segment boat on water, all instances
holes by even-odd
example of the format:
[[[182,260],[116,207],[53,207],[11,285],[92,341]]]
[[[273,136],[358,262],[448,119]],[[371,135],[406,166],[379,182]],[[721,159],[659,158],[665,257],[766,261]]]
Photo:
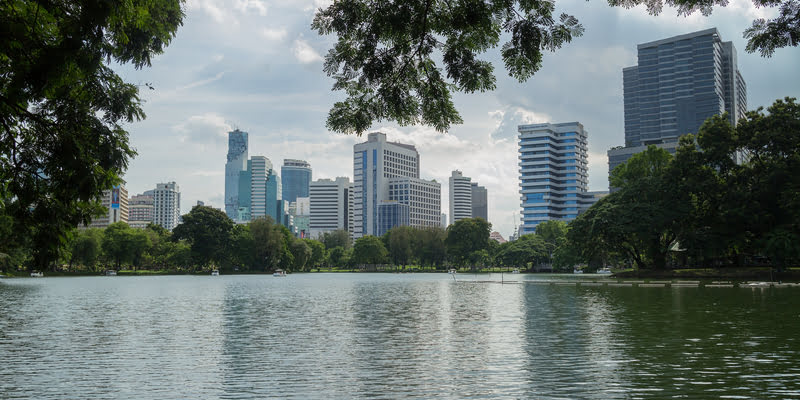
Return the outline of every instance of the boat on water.
[[[274,277],[286,277],[286,273],[284,270],[280,269],[276,270],[275,271],[273,274]]]
[[[516,268],[512,270],[512,274],[518,274],[520,273],[519,269]]]
[[[117,271],[113,270],[106,270],[105,273],[106,276],[117,276]]]
[[[583,270],[578,269],[574,269],[573,272],[573,274],[583,274]]]
[[[212,269],[211,276],[219,276],[219,271],[218,269],[214,269],[213,271]]]
[[[457,272],[458,271],[454,268],[452,268],[448,270],[448,274],[456,274]]]
[[[598,274],[610,274],[612,273],[610,268],[609,267],[606,267],[599,269],[595,272]]]
[[[34,271],[30,273],[31,278],[32,277],[44,277],[44,276],[43,272],[39,271]]]

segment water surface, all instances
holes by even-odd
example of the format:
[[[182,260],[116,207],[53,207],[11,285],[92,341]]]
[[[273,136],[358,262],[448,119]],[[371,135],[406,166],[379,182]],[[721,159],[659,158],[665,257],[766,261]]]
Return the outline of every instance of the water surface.
[[[506,275],[502,278],[522,281],[515,284],[480,283],[475,280],[501,280],[500,275],[482,276],[459,275],[458,282],[446,274],[295,274],[282,279],[264,275],[50,278],[0,280],[0,398],[63,399],[110,398],[164,399],[169,398],[250,399],[268,398],[540,398],[544,399],[675,398],[800,398],[800,288],[707,288],[597,287],[530,284],[533,279],[576,279],[570,276]]]

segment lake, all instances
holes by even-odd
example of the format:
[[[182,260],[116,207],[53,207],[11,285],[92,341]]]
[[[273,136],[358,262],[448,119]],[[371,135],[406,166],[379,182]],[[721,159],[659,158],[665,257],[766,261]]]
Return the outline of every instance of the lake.
[[[567,282],[588,277],[549,275],[503,275],[506,284],[479,282],[484,280],[501,281],[501,275],[458,275],[457,281],[447,274],[355,274],[315,273],[276,278],[266,275],[42,278],[0,279],[0,399],[119,399],[404,398],[539,398],[543,399],[682,398],[773,399],[800,398],[800,288],[629,287],[537,284],[541,279]]]

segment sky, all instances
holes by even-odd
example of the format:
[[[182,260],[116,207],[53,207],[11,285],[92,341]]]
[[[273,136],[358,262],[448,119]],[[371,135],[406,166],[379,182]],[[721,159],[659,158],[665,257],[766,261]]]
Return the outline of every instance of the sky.
[[[187,0],[185,22],[165,52],[154,58],[151,67],[137,70],[129,66],[115,66],[127,82],[152,85],[154,91],[142,86],[141,96],[147,119],[126,126],[137,153],[124,177],[131,196],[156,187],[156,183],[174,181],[181,187],[181,209],[184,214],[199,200],[224,210],[224,170],[227,148],[227,132],[236,128],[249,132],[249,155],[267,156],[278,171],[284,159],[306,159],[312,166],[314,179],[353,176],[353,145],[366,140],[366,135],[359,137],[332,133],[324,127],[329,108],[344,95],[330,90],[334,81],[322,71],[323,57],[335,41],[334,36],[320,36],[309,27],[316,9],[330,4],[324,0]],[[800,48],[779,49],[770,59],[745,52],[744,30],[756,19],[777,14],[772,8],[757,8],[747,0],[731,0],[726,8],[716,7],[709,18],[697,13],[684,18],[668,7],[658,17],[649,15],[642,7],[631,9],[610,7],[604,1],[558,0],[555,10],[576,16],[585,28],[585,34],[544,57],[542,69],[523,84],[507,76],[497,47],[482,56],[495,64],[496,91],[455,95],[454,101],[465,122],[442,134],[426,126],[401,127],[385,121],[375,123],[369,131],[386,132],[389,140],[415,145],[420,155],[421,178],[442,182],[442,212],[449,214],[448,177],[456,169],[488,189],[488,221],[506,238],[519,223],[520,209],[517,126],[528,123],[581,121],[589,135],[589,190],[607,190],[607,149],[624,144],[622,68],[637,64],[635,45],[713,27],[737,49],[739,68],[747,84],[748,110],[770,105],[777,98],[800,96],[800,80],[796,74],[800,59]]]

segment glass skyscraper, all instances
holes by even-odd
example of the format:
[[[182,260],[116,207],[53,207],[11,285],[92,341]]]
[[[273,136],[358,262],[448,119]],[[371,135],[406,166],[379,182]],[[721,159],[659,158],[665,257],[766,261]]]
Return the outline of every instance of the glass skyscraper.
[[[312,179],[312,170],[309,163],[303,160],[289,159],[285,159],[281,169],[282,193],[282,199],[287,202],[295,202],[298,197],[309,197],[309,190]]]
[[[553,124],[549,123],[518,126],[519,135],[520,187],[522,215],[520,233],[525,234],[533,233],[539,223],[550,220],[572,220],[580,213],[583,198],[587,197],[588,175],[588,155],[587,132],[579,122]]]
[[[625,146],[609,150],[609,171],[650,145],[656,145],[674,153],[680,136],[690,133],[697,133],[703,122],[710,117],[728,112],[733,125],[744,116],[747,108],[746,85],[738,69],[736,50],[731,42],[722,42],[717,28],[704,30],[638,45],[638,65],[623,69],[624,101]]]
[[[240,172],[247,170],[248,150],[248,133],[237,129],[228,133],[228,146],[227,161],[225,167],[225,213],[232,219],[237,220],[239,212],[239,192]]]

